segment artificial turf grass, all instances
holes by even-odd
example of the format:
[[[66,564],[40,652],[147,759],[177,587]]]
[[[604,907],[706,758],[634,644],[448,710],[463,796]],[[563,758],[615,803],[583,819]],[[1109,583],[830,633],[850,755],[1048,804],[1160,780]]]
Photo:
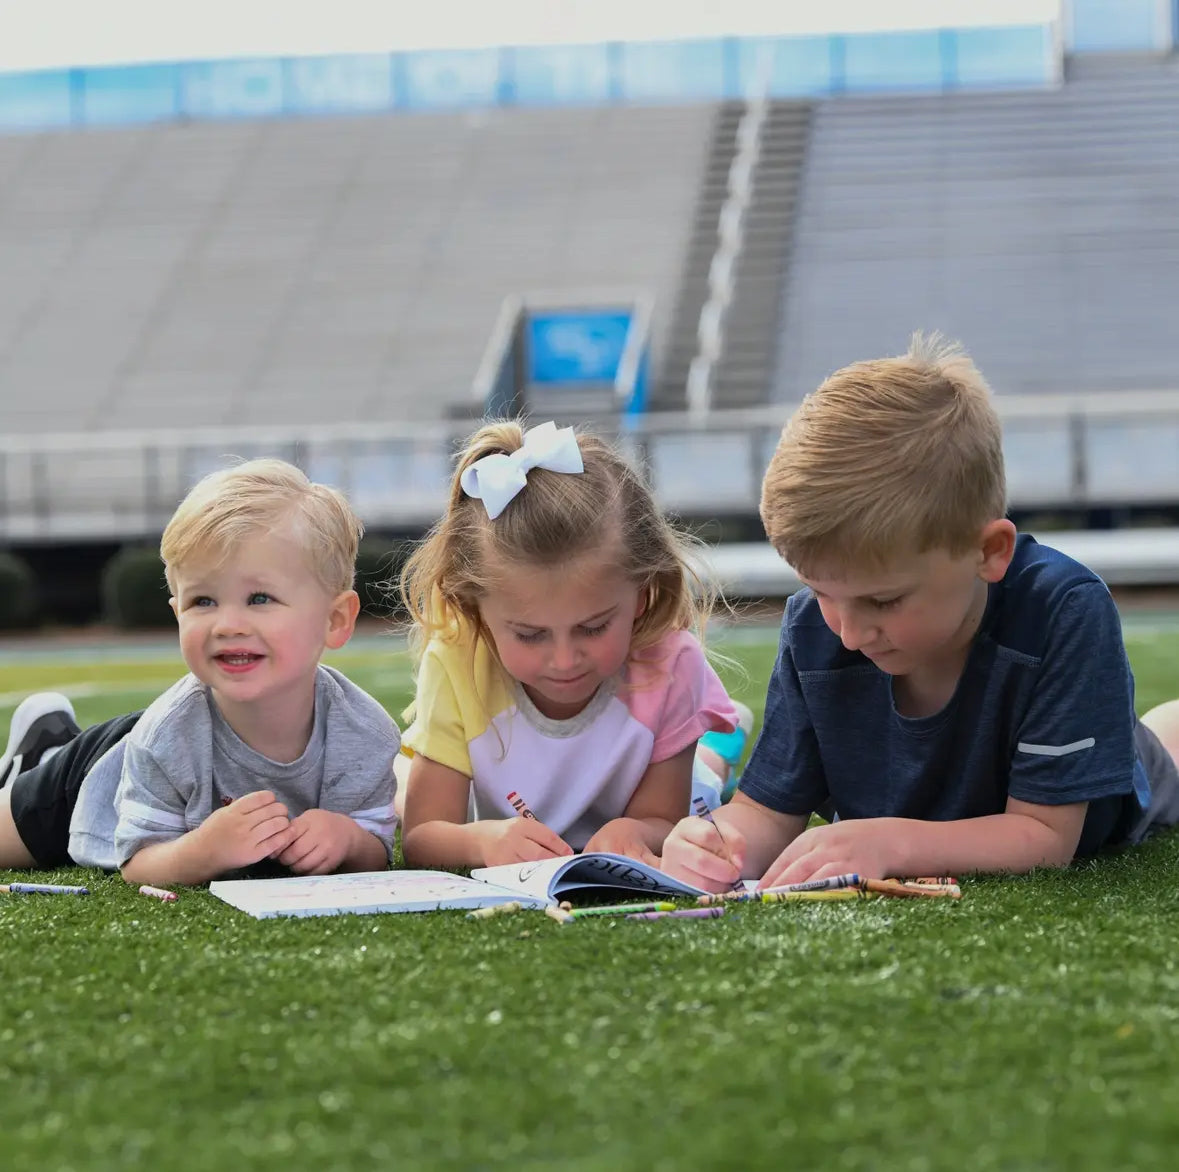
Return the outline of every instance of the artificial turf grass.
[[[1173,1081],[1177,835],[1136,850],[1062,872],[965,881],[963,900],[731,907],[720,921],[632,923],[601,919],[560,927],[537,913],[472,922],[457,913],[256,921],[196,890],[171,906],[140,896],[117,879],[75,869],[51,879],[92,884],[92,897],[11,897],[1,902],[0,1123],[7,1168],[369,1168],[381,1163],[448,1170],[498,1166],[598,1168],[1018,1168],[1167,1166],[1179,1135],[1179,1087]]]
[[[69,869],[37,879],[92,884],[93,897],[0,897],[0,1169],[369,1169],[389,1165],[416,1168],[725,1169],[742,1168],[959,1169],[1169,1167],[1176,1142],[1174,892],[1179,836],[1171,837],[1064,872],[965,881],[963,901],[731,907],[720,922],[584,923],[562,928],[539,915],[470,922],[457,913],[257,922],[197,890],[168,906],[138,895],[118,878]],[[1141,709],[1179,692],[1179,636],[1129,642]],[[396,713],[408,699],[398,652],[349,656],[348,673]],[[759,710],[776,642],[769,631],[763,644],[730,648],[748,671],[731,677],[736,692]],[[95,695],[77,705],[83,723],[121,712],[123,695]],[[0,666],[0,689],[28,689],[25,670]],[[117,681],[136,687],[136,669],[122,667]]]

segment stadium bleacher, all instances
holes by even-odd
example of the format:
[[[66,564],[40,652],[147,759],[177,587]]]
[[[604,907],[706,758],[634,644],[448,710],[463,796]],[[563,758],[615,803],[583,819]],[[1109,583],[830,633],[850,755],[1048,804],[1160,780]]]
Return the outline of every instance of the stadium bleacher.
[[[912,329],[937,329],[964,340],[1000,395],[1013,504],[1022,510],[1179,509],[1179,334],[1169,322],[1179,294],[1179,232],[1172,217],[1179,178],[1179,68],[1172,53],[1066,59],[1048,26],[779,38],[707,417],[686,414],[685,376],[696,354],[718,223],[748,102],[740,94],[764,43],[744,41],[523,53],[340,58],[338,79],[368,81],[331,117],[309,117],[307,77],[331,89],[312,63],[287,60],[159,66],[149,94],[134,71],[70,70],[35,80],[36,100],[0,108],[33,128],[0,141],[0,543],[149,538],[194,478],[227,456],[277,452],[347,489],[371,526],[403,532],[427,525],[441,507],[452,443],[469,426],[481,364],[506,301],[642,299],[652,306],[649,413],[610,421],[650,468],[660,502],[685,516],[753,522],[762,472],[791,405],[847,360],[902,350]],[[1179,576],[1179,544],[1158,528],[1132,548],[1103,545],[1115,573]],[[1096,18],[1078,7],[1069,36],[1083,42]],[[129,109],[158,122],[114,126]],[[1139,556],[1148,539],[1166,556]]]
[[[594,289],[649,293],[660,308],[673,301],[714,107],[689,106],[520,109],[308,120],[180,124],[0,138],[0,321],[0,434],[201,426],[438,419],[466,397],[504,296],[537,291],[578,295]],[[664,333],[658,312],[652,342],[657,360]]]
[[[782,315],[773,399],[794,402],[850,357],[895,352],[914,328],[937,329],[964,340],[999,394],[1174,388],[1179,367],[1179,332],[1172,321],[1179,298],[1179,228],[1174,197],[1179,185],[1179,64],[1173,59],[1153,59],[1071,80],[1057,91],[850,99],[820,103],[815,112]]]

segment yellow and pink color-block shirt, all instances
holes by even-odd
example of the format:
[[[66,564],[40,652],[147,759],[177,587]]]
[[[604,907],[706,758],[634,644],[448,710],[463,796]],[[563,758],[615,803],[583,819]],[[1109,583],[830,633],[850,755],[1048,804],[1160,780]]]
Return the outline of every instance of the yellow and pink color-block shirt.
[[[507,797],[512,792],[521,796],[537,817],[578,851],[604,823],[622,816],[648,766],[681,753],[709,730],[733,731],[737,712],[697,640],[688,632],[677,630],[631,658],[619,676],[604,683],[582,712],[567,720],[553,720],[540,713],[519,684],[507,674],[484,642],[470,637],[430,642],[419,666],[413,722],[402,737],[403,750],[430,758],[471,778],[471,819],[510,818],[518,814]]]

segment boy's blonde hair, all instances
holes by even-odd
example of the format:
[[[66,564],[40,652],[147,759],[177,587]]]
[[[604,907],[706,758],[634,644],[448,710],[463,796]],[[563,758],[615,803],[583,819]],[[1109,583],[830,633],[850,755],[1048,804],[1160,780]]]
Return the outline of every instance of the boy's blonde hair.
[[[494,643],[481,620],[478,601],[505,574],[526,574],[530,567],[552,568],[591,551],[616,560],[620,570],[641,589],[645,608],[632,629],[631,653],[650,646],[671,630],[701,628],[711,600],[689,562],[690,539],[669,525],[643,479],[617,451],[592,433],[576,433],[585,471],[573,475],[537,468],[528,471],[526,485],[494,520],[489,519],[483,501],[466,495],[461,486],[462,472],[482,457],[497,453],[510,454],[523,445],[524,426],[515,420],[487,423],[471,436],[458,458],[446,512],[407,561],[401,576],[401,599],[413,622],[412,643],[419,654],[432,636],[450,640],[465,632],[480,638],[494,651]]]
[[[837,371],[805,399],[785,427],[762,484],[761,515],[769,539],[779,554],[798,572],[820,576],[861,567],[881,568],[895,559],[939,548],[955,556],[966,552],[987,522],[1006,515],[1006,487],[1000,424],[986,381],[961,347],[938,336],[917,333],[906,355],[856,363]]]
[[[160,550],[169,586],[175,592],[175,571],[194,558],[227,558],[245,540],[260,533],[288,529],[304,547],[309,566],[320,585],[332,596],[352,588],[358,545],[364,528],[344,496],[335,489],[311,481],[300,469],[280,459],[262,457],[205,475],[190,491],[177,508],[162,535]]]

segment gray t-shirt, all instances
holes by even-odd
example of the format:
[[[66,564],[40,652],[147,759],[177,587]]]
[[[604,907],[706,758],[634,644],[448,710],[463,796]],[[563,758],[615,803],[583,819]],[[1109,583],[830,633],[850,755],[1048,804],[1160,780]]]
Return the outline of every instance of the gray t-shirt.
[[[317,668],[313,731],[303,755],[289,764],[275,762],[249,748],[223,719],[206,686],[190,673],[155,700],[144,712],[131,732],[96,763],[83,781],[70,826],[69,853],[77,864],[115,870],[145,846],[174,839],[198,827],[218,808],[257,790],[271,789],[287,807],[291,818],[315,808],[346,814],[383,842],[390,857],[395,826],[393,762],[401,745],[397,726],[377,701],[334,669],[321,665]]]

